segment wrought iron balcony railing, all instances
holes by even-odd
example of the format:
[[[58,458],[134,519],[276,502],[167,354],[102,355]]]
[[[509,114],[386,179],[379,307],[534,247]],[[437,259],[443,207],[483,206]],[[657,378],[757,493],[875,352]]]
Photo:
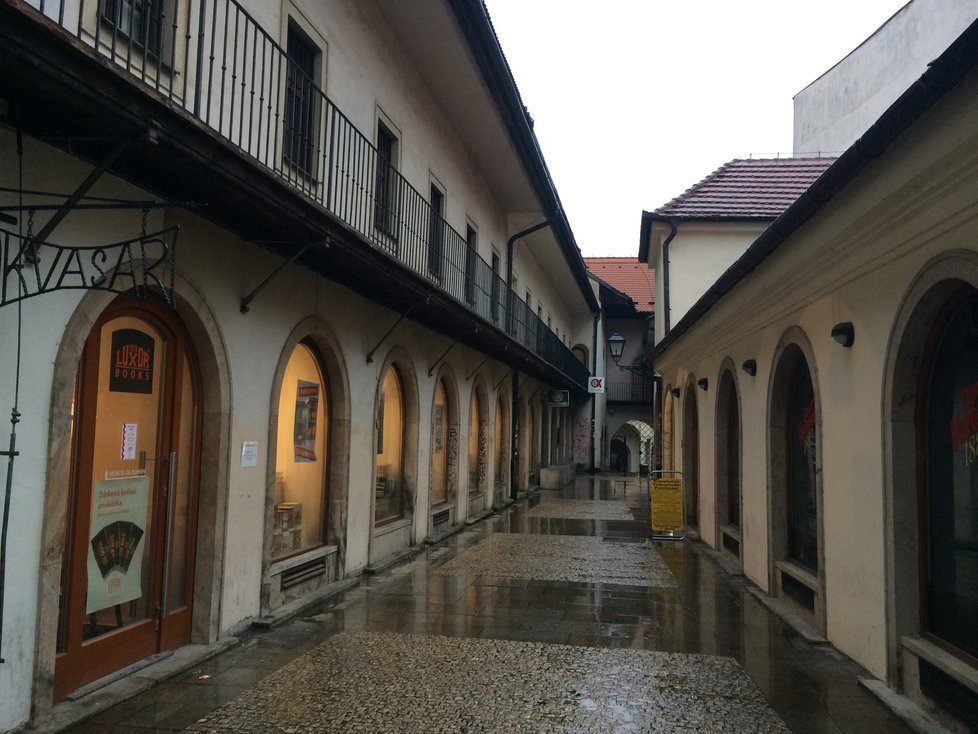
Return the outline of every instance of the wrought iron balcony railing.
[[[608,380],[606,384],[606,397],[609,402],[645,403],[650,404],[652,400],[653,384],[651,380],[643,379],[637,376],[623,381]]]
[[[301,33],[286,51],[245,9],[232,0],[31,0],[30,5],[132,76],[134,80],[184,109],[274,174],[353,228],[363,239],[423,277],[583,386],[589,373],[558,338],[459,233],[434,212],[429,202],[396,169],[390,140],[379,139],[376,146],[339,110],[316,84],[308,56],[317,49],[303,46]]]

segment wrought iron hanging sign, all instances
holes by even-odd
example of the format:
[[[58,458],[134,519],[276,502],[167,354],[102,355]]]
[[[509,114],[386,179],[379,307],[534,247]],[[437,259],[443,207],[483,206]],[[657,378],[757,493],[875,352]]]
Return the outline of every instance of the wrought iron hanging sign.
[[[154,289],[173,307],[174,295],[175,250],[179,228],[174,226],[151,233],[142,233],[136,238],[106,245],[70,246],[44,242],[43,258],[37,257],[38,245],[30,234],[25,236],[0,228],[0,265],[2,272],[0,283],[0,307],[36,296],[60,290],[101,290],[144,298]]]

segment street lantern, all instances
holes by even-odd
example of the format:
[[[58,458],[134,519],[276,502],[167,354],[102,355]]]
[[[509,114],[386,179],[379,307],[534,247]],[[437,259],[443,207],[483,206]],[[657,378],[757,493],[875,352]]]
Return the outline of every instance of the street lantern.
[[[626,340],[619,332],[615,331],[608,339],[608,345],[613,362],[618,365],[622,356],[623,350]]]

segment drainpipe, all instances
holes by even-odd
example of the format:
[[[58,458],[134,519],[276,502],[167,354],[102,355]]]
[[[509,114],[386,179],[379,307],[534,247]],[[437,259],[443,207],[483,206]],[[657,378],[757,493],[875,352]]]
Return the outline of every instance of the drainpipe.
[[[513,254],[515,242],[520,239],[551,225],[548,219],[533,226],[517,232],[508,239],[506,259],[507,274],[506,279],[508,293],[507,298],[506,329],[507,334],[513,336],[513,309],[515,301],[515,294],[512,287],[513,273]],[[511,419],[510,442],[510,497],[514,502],[518,497],[518,489],[517,485],[518,471],[517,438],[518,380],[519,374],[515,367],[512,371],[511,406],[510,415]]]
[[[670,280],[669,257],[669,246],[676,235],[678,230],[678,222],[676,218],[669,218],[670,232],[662,246],[662,256],[663,298],[664,302],[663,317],[664,335],[668,333],[671,329]]]

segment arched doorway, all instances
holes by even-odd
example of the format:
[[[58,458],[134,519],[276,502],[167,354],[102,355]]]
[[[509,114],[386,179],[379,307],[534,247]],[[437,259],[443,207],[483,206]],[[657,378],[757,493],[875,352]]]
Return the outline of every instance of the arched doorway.
[[[609,467],[610,471],[618,473],[626,473],[630,464],[630,453],[627,445],[623,438],[615,437],[611,441],[610,446]]]
[[[375,525],[400,518],[408,513],[404,480],[405,458],[405,402],[401,376],[396,366],[392,364],[387,369],[384,376],[377,410],[376,429],[375,494],[374,513]]]
[[[56,701],[81,686],[160,651],[173,649],[191,641],[201,438],[201,382],[196,358],[184,325],[168,307],[154,301],[135,301],[124,297],[116,300],[98,317],[84,345],[73,399],[69,493],[53,695]]]
[[[510,459],[509,438],[509,418],[508,399],[504,392],[500,391],[497,397],[495,415],[494,443],[495,447],[494,462],[494,503],[502,503],[508,495],[507,484],[509,477]]]

